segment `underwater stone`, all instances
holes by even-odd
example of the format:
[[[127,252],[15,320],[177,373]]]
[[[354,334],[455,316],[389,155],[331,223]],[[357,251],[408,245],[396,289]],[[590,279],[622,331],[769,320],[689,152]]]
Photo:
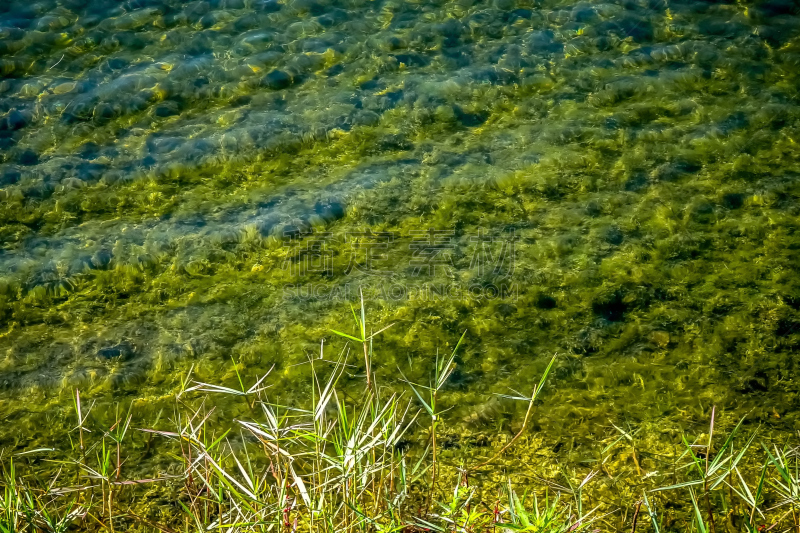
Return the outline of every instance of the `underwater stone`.
[[[136,95],[125,99],[124,103],[125,107],[125,112],[129,114],[139,112],[145,110],[149,104],[148,99],[141,95]]]
[[[8,27],[3,24],[0,28],[0,39],[11,41],[17,41],[23,39],[25,35],[25,31],[17,28]]]
[[[434,26],[434,30],[439,34],[443,36],[444,40],[442,46],[447,48],[451,48],[459,45],[461,38],[466,32],[465,26],[460,22],[454,19],[449,19],[445,22]]]
[[[768,18],[783,15],[795,15],[800,13],[800,4],[794,0],[764,0],[757,3],[754,10],[761,15]]]
[[[456,118],[460,124],[466,127],[476,127],[481,125],[488,120],[489,114],[486,112],[481,112],[471,113],[463,112],[461,108],[456,105],[453,109]]]
[[[374,126],[380,122],[380,115],[374,111],[368,110],[361,110],[353,115],[352,120],[353,124],[357,125],[361,125]]]
[[[699,171],[702,167],[695,163],[688,161],[681,161],[680,160],[661,165],[654,170],[654,178],[660,181],[673,182],[689,174]]]
[[[416,18],[414,14],[410,12],[401,12],[403,13],[398,13],[393,16],[390,27],[394,29],[404,29],[411,28],[415,26]]]
[[[19,164],[27,166],[34,165],[39,162],[39,157],[34,150],[28,148],[19,153],[17,160]]]
[[[324,58],[318,54],[300,54],[287,63],[287,70],[294,81],[298,81],[302,76],[311,72],[319,70],[324,66]]]
[[[246,60],[246,64],[252,67],[254,66],[263,68],[268,65],[273,65],[279,62],[284,57],[283,53],[273,50],[262,52],[254,55]]]
[[[303,40],[299,48],[300,51],[305,52],[313,52],[319,54],[323,54],[329,49],[339,50],[342,42],[344,38],[340,35],[336,35],[326,39],[318,38],[310,38]]]
[[[183,142],[181,139],[174,137],[166,137],[151,136],[145,141],[149,152],[159,154],[165,154],[171,152],[181,146]]]
[[[23,192],[24,198],[31,199],[42,200],[48,198],[52,195],[54,188],[52,184],[47,182],[40,182],[26,188]]]
[[[359,88],[363,90],[370,91],[378,89],[382,87],[382,85],[378,78],[376,76],[370,80],[364,82],[359,85]]]
[[[180,108],[177,102],[171,101],[164,101],[153,108],[153,115],[160,118],[164,118],[181,114],[180,113]]]
[[[558,53],[563,50],[563,46],[564,45],[554,40],[554,34],[552,30],[546,30],[542,31],[534,31],[525,39],[528,50],[530,54],[543,53]]]
[[[409,150],[413,148],[414,144],[406,139],[405,136],[398,134],[391,134],[382,137],[378,142],[377,145],[380,150],[398,151]]]
[[[20,180],[21,174],[18,170],[11,168],[7,168],[0,173],[0,186],[16,184]]]
[[[331,27],[339,24],[348,20],[348,16],[347,12],[339,8],[335,8],[324,14],[318,17],[317,20],[323,27]]]
[[[595,353],[599,351],[600,343],[601,339],[599,333],[594,329],[584,328],[577,333],[575,337],[575,344],[573,347],[573,352],[587,355]]]
[[[344,71],[344,65],[340,63],[337,64],[332,66],[328,69],[325,71],[325,75],[329,77],[333,77],[336,76]]]
[[[634,192],[639,191],[647,187],[649,183],[647,176],[642,173],[636,173],[625,182],[624,187],[626,191]]]
[[[158,6],[162,0],[128,0],[122,4],[124,11],[133,11],[153,6]],[[68,0],[67,3],[71,10],[79,9],[86,6],[90,0]]]
[[[616,23],[619,33],[619,37],[623,39],[631,36],[635,42],[640,43],[652,41],[654,37],[654,31],[651,21],[637,17],[626,17]]]
[[[262,80],[262,85],[263,85],[273,90],[279,90],[287,88],[292,85],[293,79],[291,75],[284,71],[278,70],[276,69],[267,74]]]
[[[16,143],[17,141],[12,137],[0,134],[0,160],[6,159],[2,156],[2,152],[5,152],[12,148]]]
[[[15,109],[9,112],[7,116],[0,122],[0,130],[16,131],[23,128],[29,124],[31,119],[30,115]]]
[[[404,40],[397,36],[391,36],[381,42],[381,47],[389,51],[393,51],[403,49],[407,47],[407,44]]]
[[[257,0],[253,5],[254,9],[266,13],[271,13],[276,12],[281,10],[282,4],[277,0]]]
[[[451,68],[458,69],[471,65],[472,59],[467,51],[463,50],[461,46],[460,48],[443,50],[443,57],[453,64]]]
[[[29,27],[31,23],[30,19],[18,18],[5,18],[3,21],[3,25],[12,28],[21,29],[25,29]]]
[[[211,0],[211,6],[215,8],[222,9],[228,9],[235,10],[242,9],[246,8],[244,0]]]
[[[598,13],[593,7],[589,5],[583,4],[574,7],[571,15],[573,21],[582,23],[594,21],[598,17]]]
[[[606,231],[604,239],[609,244],[617,246],[621,244],[624,240],[624,235],[620,228],[613,226]]]
[[[530,20],[533,15],[532,10],[523,8],[519,8],[521,9],[516,9],[508,13],[504,16],[504,21],[508,23],[513,23],[518,20]]]
[[[62,120],[67,123],[72,123],[80,121],[87,121],[91,119],[93,114],[97,97],[85,97],[77,98],[68,104],[62,116]]]
[[[136,352],[135,346],[127,341],[123,341],[115,345],[103,348],[97,351],[97,357],[103,359],[108,360],[112,359],[127,360],[131,358]]]
[[[76,166],[75,173],[76,177],[83,181],[94,181],[100,178],[107,167],[104,165],[93,163],[81,162]]]
[[[726,36],[732,36],[746,28],[745,26],[732,23],[728,21],[722,20],[716,17],[709,17],[698,22],[698,31],[703,35]]]
[[[497,9],[503,11],[509,11],[515,8],[516,2],[515,0],[493,0],[492,5]]]
[[[213,13],[209,13],[201,17],[199,24],[202,28],[206,29],[210,28],[216,24],[221,18],[219,14]]]
[[[197,22],[199,18],[208,13],[211,9],[209,2],[202,0],[200,1],[191,2],[184,7],[184,12],[193,22]]]
[[[511,70],[504,68],[499,69],[495,67],[488,67],[475,71],[472,76],[475,81],[483,83],[488,83],[500,85],[507,85],[518,81],[517,75]]]
[[[518,309],[514,305],[506,303],[502,303],[497,306],[496,310],[499,314],[504,317],[508,317],[516,313]]]
[[[705,201],[701,201],[694,206],[691,211],[692,219],[696,222],[705,224],[713,221],[714,207],[710,202]]]
[[[260,23],[259,19],[256,15],[252,14],[247,14],[234,21],[233,26],[234,30],[239,33],[254,29],[259,27]],[[247,45],[249,44],[246,40],[243,44]]]
[[[722,132],[727,135],[734,131],[746,128],[749,124],[749,121],[744,113],[738,110],[719,123],[719,127]]]
[[[108,250],[99,250],[93,254],[90,260],[91,266],[96,269],[105,269],[109,267],[113,257],[112,253]]]
[[[118,114],[115,108],[111,104],[107,103],[100,103],[94,110],[93,116],[95,121],[102,123],[107,122],[114,119]]]
[[[587,203],[585,210],[588,215],[593,218],[599,217],[602,213],[602,208],[599,202],[595,201],[596,200],[592,200]]]
[[[792,38],[794,30],[789,26],[764,25],[758,28],[758,36],[765,41],[770,46],[774,48],[780,48]]]
[[[337,200],[328,200],[324,201],[318,201],[314,206],[314,212],[326,221],[331,222],[343,218],[345,215],[345,205]]]
[[[99,153],[100,146],[95,143],[90,141],[85,143],[78,149],[77,154],[81,157],[87,159],[94,159]]]
[[[406,53],[402,54],[397,54],[393,56],[398,63],[402,63],[408,67],[422,67],[427,66],[430,62],[427,58],[419,54],[413,53]]]

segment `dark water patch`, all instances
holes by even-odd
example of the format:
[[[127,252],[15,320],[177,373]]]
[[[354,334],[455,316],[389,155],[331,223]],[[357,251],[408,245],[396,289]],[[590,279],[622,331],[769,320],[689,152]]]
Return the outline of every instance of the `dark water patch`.
[[[618,322],[623,320],[625,315],[630,309],[630,305],[626,300],[626,293],[620,289],[608,295],[602,296],[592,303],[592,309],[595,314],[610,322]]]
[[[745,195],[741,193],[725,193],[722,198],[722,202],[723,206],[729,209],[736,209],[740,208],[744,205]]]
[[[549,310],[557,308],[557,300],[551,296],[544,294],[540,294],[537,298],[536,303],[536,307],[543,310]]]

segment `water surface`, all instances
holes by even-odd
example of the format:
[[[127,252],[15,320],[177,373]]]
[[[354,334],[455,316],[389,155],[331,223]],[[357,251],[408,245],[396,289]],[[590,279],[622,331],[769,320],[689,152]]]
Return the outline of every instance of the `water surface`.
[[[411,379],[424,380],[437,351],[446,352],[467,332],[449,390],[450,423],[499,428],[522,407],[491,394],[530,390],[553,353],[560,354],[539,424],[554,434],[589,439],[614,421],[679,427],[707,419],[712,405],[731,418],[745,414],[784,433],[800,428],[796,355],[800,342],[799,108],[800,20],[794,0],[742,2],[704,0],[577,2],[568,0],[340,1],[7,0],[0,5],[0,410],[7,421],[0,442],[20,449],[51,442],[54,429],[71,427],[68,411],[75,388],[102,406],[133,401],[145,418],[167,404],[191,366],[199,379],[234,386],[233,360],[247,377],[274,367],[275,394],[302,396],[309,379],[305,362],[325,345],[330,360],[346,347],[329,329],[353,332],[349,308],[363,289],[371,328],[396,324],[377,338],[374,366],[379,382],[400,389],[398,368]],[[365,370],[357,346],[350,360],[354,377]]]

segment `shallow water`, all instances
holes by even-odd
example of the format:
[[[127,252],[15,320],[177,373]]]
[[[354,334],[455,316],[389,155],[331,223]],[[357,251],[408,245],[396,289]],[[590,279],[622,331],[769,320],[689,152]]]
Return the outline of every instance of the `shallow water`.
[[[300,397],[308,383],[307,363],[324,337],[327,360],[346,347],[329,329],[354,333],[350,309],[363,289],[370,328],[395,324],[376,338],[374,366],[379,382],[400,390],[399,369],[410,379],[424,381],[437,351],[448,352],[466,329],[456,372],[448,386],[449,421],[473,427],[499,427],[523,407],[492,394],[530,390],[553,353],[560,353],[538,424],[553,434],[589,439],[614,421],[688,426],[707,419],[712,405],[733,418],[744,414],[783,433],[800,429],[796,353],[800,343],[799,102],[800,20],[797,2],[636,1],[579,2],[555,0],[431,1],[218,0],[187,2],[156,0],[7,0],[0,5],[0,372],[0,410],[5,421],[0,442],[20,448],[51,443],[53,430],[67,428],[74,389],[103,406],[133,401],[144,419],[166,406],[191,366],[197,379],[235,386],[234,362],[247,381],[274,366],[274,394]],[[353,376],[365,372],[357,345],[350,357]]]

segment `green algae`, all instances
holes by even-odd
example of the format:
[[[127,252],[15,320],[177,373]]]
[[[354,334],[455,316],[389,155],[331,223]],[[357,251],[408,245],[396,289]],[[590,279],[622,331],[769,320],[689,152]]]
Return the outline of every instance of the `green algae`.
[[[320,337],[341,349],[331,334],[363,288],[375,325],[400,324],[383,335],[373,368],[384,383],[397,377],[397,366],[412,379],[421,378],[433,353],[448,349],[466,328],[467,343],[452,382],[453,420],[469,427],[498,424],[519,414],[516,404],[493,400],[492,394],[530,388],[554,351],[563,353],[551,377],[561,396],[542,413],[541,425],[585,444],[597,426],[622,419],[679,426],[706,418],[713,404],[789,433],[799,427],[795,354],[799,343],[797,85],[799,43],[795,10],[778,2],[744,3],[396,2],[128,2],[121,6],[53,1],[3,6],[0,96],[3,109],[0,223],[1,413],[17,423],[2,430],[0,442],[19,448],[52,444],[51,427],[67,424],[63,414],[76,387],[101,403],[134,402],[144,417],[158,414],[191,366],[202,380],[235,383],[230,359],[252,374],[276,366],[284,393],[301,397],[307,384],[297,365],[319,351]],[[438,232],[425,257],[419,242],[430,228]]]

